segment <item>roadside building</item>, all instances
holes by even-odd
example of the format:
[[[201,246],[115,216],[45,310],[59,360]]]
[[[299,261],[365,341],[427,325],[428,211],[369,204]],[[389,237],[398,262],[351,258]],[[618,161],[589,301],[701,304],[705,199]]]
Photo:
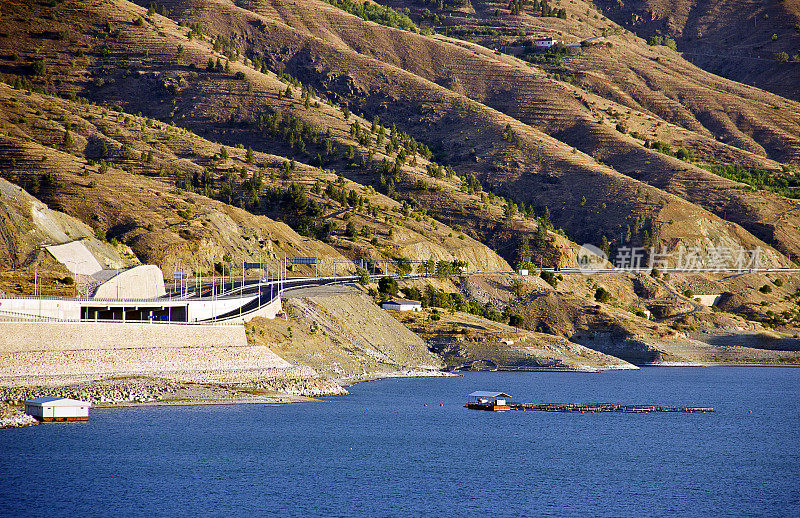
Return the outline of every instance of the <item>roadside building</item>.
[[[540,49],[545,49],[550,48],[560,42],[551,37],[547,37],[545,38],[539,38],[534,40],[534,44],[535,48]]]
[[[72,399],[49,396],[41,397],[25,401],[24,406],[25,413],[40,421],[87,421],[91,403]]]
[[[416,301],[406,300],[393,300],[395,301],[386,302],[382,304],[382,308],[387,310],[402,311],[421,311],[422,307],[420,302]]]

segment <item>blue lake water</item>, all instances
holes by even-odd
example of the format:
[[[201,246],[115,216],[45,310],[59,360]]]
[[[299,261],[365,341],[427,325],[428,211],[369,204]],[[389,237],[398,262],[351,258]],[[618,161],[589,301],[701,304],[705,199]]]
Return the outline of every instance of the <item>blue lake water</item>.
[[[154,407],[92,410],[89,423],[58,423],[0,431],[0,516],[190,516],[194,515],[367,516],[428,515],[489,516],[800,516],[800,368],[650,368],[639,371],[592,374],[558,373],[469,373],[463,377],[383,380],[352,386],[350,396],[327,398],[328,402],[277,406],[249,405]],[[716,407],[715,414],[566,414],[535,412],[490,413],[464,409],[467,394],[475,390],[503,390],[524,402],[607,402]]]

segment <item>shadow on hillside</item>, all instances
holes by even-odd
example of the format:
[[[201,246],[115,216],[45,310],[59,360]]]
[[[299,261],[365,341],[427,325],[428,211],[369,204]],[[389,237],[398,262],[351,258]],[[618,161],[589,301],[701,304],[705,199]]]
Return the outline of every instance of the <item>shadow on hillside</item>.
[[[705,337],[703,341],[711,345],[718,346],[741,346],[767,350],[782,351],[800,351],[800,338],[780,338],[764,334],[740,334],[733,333]]]

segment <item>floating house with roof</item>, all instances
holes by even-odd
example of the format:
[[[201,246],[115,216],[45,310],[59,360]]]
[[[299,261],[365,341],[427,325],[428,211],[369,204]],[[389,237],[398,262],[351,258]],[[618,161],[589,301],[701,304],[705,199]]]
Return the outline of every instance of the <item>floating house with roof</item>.
[[[469,399],[466,405],[466,408],[479,410],[496,411],[502,411],[511,410],[507,400],[512,396],[511,395],[503,392],[481,391],[476,391],[468,395]]]
[[[40,421],[50,422],[54,421],[58,422],[63,421],[88,421],[89,408],[92,403],[72,399],[50,396],[45,396],[24,401],[24,412]]]

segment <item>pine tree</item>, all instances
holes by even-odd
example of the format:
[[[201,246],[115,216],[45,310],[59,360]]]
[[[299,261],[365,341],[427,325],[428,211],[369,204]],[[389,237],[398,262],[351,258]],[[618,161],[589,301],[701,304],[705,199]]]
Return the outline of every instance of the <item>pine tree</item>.
[[[609,244],[608,240],[604,234],[601,238],[601,243],[600,247],[603,252],[607,257],[609,254]]]

